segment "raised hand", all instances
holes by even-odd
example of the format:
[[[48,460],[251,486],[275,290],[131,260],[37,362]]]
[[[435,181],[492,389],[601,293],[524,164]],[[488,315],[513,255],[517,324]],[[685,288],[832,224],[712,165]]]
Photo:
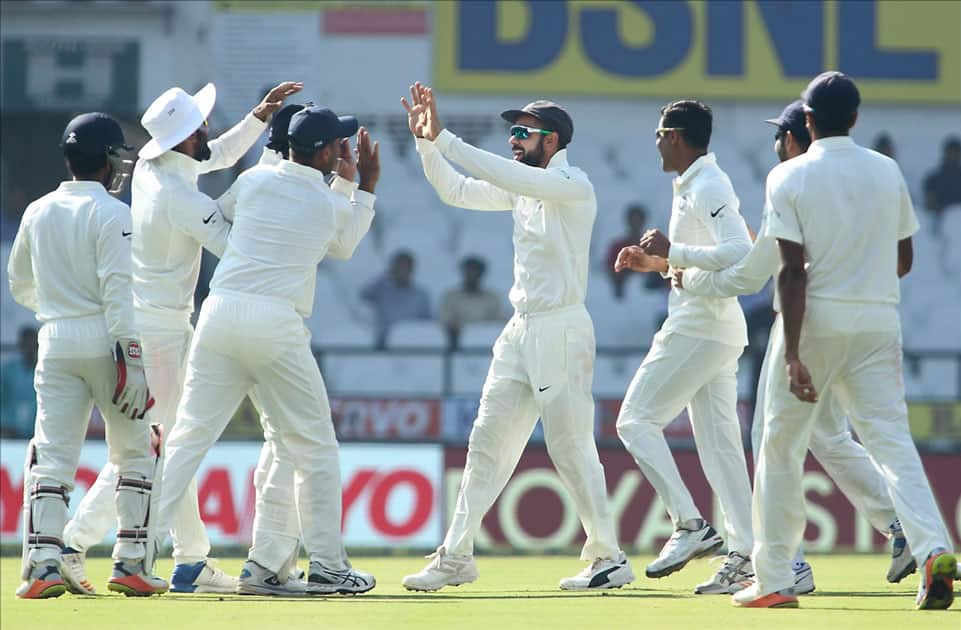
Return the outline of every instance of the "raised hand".
[[[302,90],[304,84],[301,82],[287,81],[281,83],[272,89],[254,109],[252,112],[255,117],[262,121],[266,122],[267,117],[282,106],[284,99]]]
[[[426,119],[423,132],[426,139],[433,140],[438,136],[443,127],[438,116],[436,100],[433,90],[429,87],[422,87],[422,99],[427,106]]]
[[[357,166],[351,146],[348,138],[343,138],[338,141],[338,157],[336,171],[337,175],[349,181],[353,181],[357,172]]]
[[[357,156],[357,170],[360,176],[359,188],[369,193],[373,193],[380,175],[379,143],[371,140],[369,132],[362,126],[358,132],[358,136],[356,152]]]
[[[403,96],[400,100],[402,105],[407,113],[409,127],[413,135],[419,138],[423,138],[426,120],[427,106],[423,101],[422,96],[422,87],[419,81],[409,87],[411,100],[409,103]]]
[[[624,248],[619,252],[614,265],[614,269],[617,273],[626,269],[637,272],[654,272],[652,271],[666,272],[667,268],[667,262],[665,259],[649,255],[639,246],[629,246]]]

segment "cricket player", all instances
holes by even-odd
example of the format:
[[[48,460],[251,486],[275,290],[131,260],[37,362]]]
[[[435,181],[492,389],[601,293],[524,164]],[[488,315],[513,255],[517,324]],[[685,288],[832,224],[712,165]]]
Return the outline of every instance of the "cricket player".
[[[737,362],[747,342],[746,323],[736,298],[706,298],[673,289],[669,299],[669,314],[627,390],[616,424],[619,436],[665,504],[676,530],[646,570],[647,577],[660,578],[682,569],[691,559],[711,554],[725,542],[700,513],[680,475],[662,431],[687,406],[702,467],[720,503],[727,535],[728,555],[715,576],[695,588],[697,595],[734,593],[752,573],[750,559],[752,540],[750,513],[751,492],[737,412]],[[628,269],[631,252],[643,252],[657,261],[656,270],[666,274],[669,268],[697,267],[714,271],[734,264],[750,251],[751,239],[739,209],[739,202],[727,175],[721,170],[713,153],[708,152],[713,116],[709,107],[698,101],[677,101],[664,106],[655,136],[664,172],[677,172],[668,238],[655,229],[644,234],[637,249],[629,247],[620,252],[614,270]]]
[[[886,483],[862,445],[854,440],[845,418],[835,402],[825,405],[811,436],[811,452],[857,509],[864,514],[872,525],[892,541],[892,557],[886,579],[895,584],[917,569],[887,491]],[[766,220],[749,254],[736,264],[720,271],[708,271],[696,268],[674,270],[674,285],[696,295],[710,298],[725,298],[755,293],[761,290],[778,270],[779,262],[775,238],[764,236]],[[774,149],[781,163],[805,153],[811,142],[805,123],[803,101],[797,100],[786,106],[778,118],[765,121],[776,126]],[[768,351],[762,364],[752,430],[752,441],[755,463],[763,429],[764,388],[773,358]],[[795,596],[810,593],[815,589],[812,569],[800,547],[793,563]],[[773,326],[781,327],[779,318]]]
[[[227,247],[211,283],[211,293],[202,306],[197,332],[191,346],[186,383],[175,425],[168,439],[164,482],[168,482],[158,510],[163,514],[178,502],[204,455],[220,436],[244,396],[254,388],[266,422],[294,466],[293,487],[304,544],[310,557],[307,594],[362,593],[375,587],[374,576],[352,568],[341,543],[341,491],[338,448],[323,379],[310,348],[310,334],[303,321],[312,312],[317,265],[326,255],[348,259],[370,226],[373,217],[374,191],[379,174],[379,148],[361,128],[358,141],[360,185],[339,178],[332,186],[350,188],[353,202],[341,205],[341,194],[328,186],[324,177],[334,170],[343,145],[341,140],[359,132],[355,117],[339,117],[328,109],[309,107],[294,114],[289,127],[290,159],[273,166],[258,166],[242,174],[220,201],[225,217],[234,223]],[[280,581],[281,576],[249,558],[241,578],[256,585]],[[278,461],[284,456],[275,449]]]
[[[596,198],[587,174],[568,163],[566,149],[573,136],[573,122],[563,107],[548,101],[536,101],[519,110],[507,110],[500,115],[512,125],[509,138],[514,160],[505,159],[468,145],[441,126],[432,90],[417,83],[411,87],[412,104],[402,98],[427,178],[444,203],[466,209],[513,212],[514,284],[509,294],[515,312],[493,347],[493,357],[469,441],[467,460],[453,518],[444,541],[423,571],[405,577],[402,583],[408,590],[429,591],[474,581],[478,576],[472,547],[482,519],[510,477],[539,416],[543,423],[547,450],[575,504],[587,536],[580,558],[590,563],[582,572],[560,581],[562,590],[611,589],[633,582],[634,573],[618,545],[603,472],[594,440],[592,381],[595,347],[592,321],[584,305],[587,281],[590,237],[596,215]],[[459,164],[471,177],[460,175],[450,164]]]
[[[129,151],[119,124],[104,113],[87,113],[72,119],[63,132],[62,147],[72,179],[27,207],[9,257],[8,270],[11,293],[17,302],[35,311],[42,326],[39,335],[39,358],[36,370],[37,414],[34,439],[29,443],[25,474],[23,584],[16,591],[18,598],[55,598],[66,591],[83,592],[83,587],[62,574],[61,555],[67,508],[92,407],[96,403],[105,419],[109,463],[117,472],[112,490],[114,522],[119,531],[113,553],[114,567],[107,588],[130,595],[146,596],[167,591],[166,582],[149,574],[149,563],[145,563],[149,508],[155,462],[151,450],[149,425],[144,415],[152,403],[144,372],[143,355],[133,313],[130,271],[131,210],[107,191],[122,180],[121,151]]]
[[[208,144],[206,120],[216,103],[216,87],[210,83],[193,96],[176,87],[166,91],[150,105],[140,121],[153,138],[141,149],[132,179],[133,255],[133,301],[137,327],[142,333],[146,373],[159,402],[151,414],[167,434],[172,428],[183,384],[187,353],[193,331],[190,320],[193,310],[193,297],[199,273],[202,246],[220,257],[224,250],[230,227],[214,200],[198,190],[197,179],[200,174],[233,166],[265,130],[267,117],[281,106],[283,99],[303,88],[301,83],[285,82],[273,89],[239,124]],[[186,501],[176,507],[173,537],[174,570],[171,582],[171,592],[234,593],[238,580],[223,573],[207,556],[211,547],[199,513],[195,480],[190,480]],[[102,540],[112,518],[107,494],[115,483],[116,470],[107,465],[83,500],[66,531],[65,566],[79,584],[86,581],[84,562],[86,548]]]
[[[857,118],[860,96],[854,81],[840,72],[826,72],[812,80],[803,94],[807,127],[814,142],[805,154],[776,166],[766,179],[765,236],[776,238],[781,260],[777,283],[782,325],[774,330],[769,350],[772,357],[783,357],[785,369],[770,368],[764,394],[763,430],[755,479],[755,584],[734,595],[734,605],[749,607],[798,607],[790,561],[804,536],[805,512],[801,483],[804,459],[814,427],[828,400],[818,395],[825,392],[836,398],[885,478],[905,535],[922,574],[916,604],[921,609],[944,609],[952,603],[956,559],[948,552],[951,544],[909,430],[902,378],[898,278],[909,272],[912,260],[911,236],[919,227],[903,177],[895,161],[857,145],[848,135]]]

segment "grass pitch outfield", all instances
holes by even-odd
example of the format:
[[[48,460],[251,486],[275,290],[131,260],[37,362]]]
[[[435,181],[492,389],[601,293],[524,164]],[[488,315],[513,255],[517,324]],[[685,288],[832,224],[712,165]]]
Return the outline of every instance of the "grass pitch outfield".
[[[109,593],[104,586],[110,570],[110,559],[92,558],[88,564],[89,576],[101,595],[84,597],[67,594],[55,600],[17,600],[14,593],[19,581],[19,558],[4,557],[0,562],[0,626],[5,629],[69,628],[73,630],[219,628],[273,629],[318,626],[328,629],[369,629],[481,628],[486,630],[629,627],[684,629],[689,628],[872,628],[915,628],[930,624],[945,628],[961,628],[961,607],[945,611],[915,611],[913,607],[917,573],[895,586],[884,581],[888,560],[885,556],[812,556],[818,591],[802,598],[800,610],[744,610],[731,607],[729,596],[694,596],[691,588],[712,573],[716,565],[696,560],[682,571],[659,581],[643,578],[643,569],[650,557],[635,556],[631,558],[638,579],[628,587],[603,593],[562,593],[556,586],[560,577],[577,572],[583,565],[574,557],[550,556],[478,557],[480,576],[478,582],[430,594],[406,592],[399,584],[402,576],[420,569],[425,561],[418,557],[356,557],[355,565],[376,575],[379,585],[370,593],[354,597],[284,598],[169,594],[142,599]],[[221,566],[230,573],[239,574],[243,559],[222,559]],[[171,560],[159,562],[159,574],[169,578]]]

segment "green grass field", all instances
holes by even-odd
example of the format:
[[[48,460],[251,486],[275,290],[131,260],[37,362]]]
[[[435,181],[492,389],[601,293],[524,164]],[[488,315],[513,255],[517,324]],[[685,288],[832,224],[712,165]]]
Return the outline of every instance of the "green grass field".
[[[289,628],[315,626],[331,629],[483,628],[489,630],[624,627],[659,628],[872,628],[961,627],[961,606],[945,612],[923,612],[912,609],[918,575],[911,576],[899,585],[889,585],[884,579],[888,560],[883,556],[813,556],[817,593],[802,598],[800,610],[744,610],[732,608],[728,596],[694,596],[692,588],[715,568],[706,561],[694,561],[684,570],[660,581],[642,578],[647,556],[631,557],[638,579],[632,586],[604,594],[563,593],[555,587],[559,578],[582,569],[575,557],[479,557],[480,580],[472,584],[431,594],[409,593],[400,586],[402,576],[420,569],[423,561],[417,557],[357,557],[354,564],[377,575],[378,586],[366,596],[286,599],[254,597],[168,594],[147,599],[126,598],[106,591],[105,584],[110,568],[109,559],[90,559],[88,570],[92,581],[102,594],[85,598],[68,594],[53,600],[21,601],[13,594],[19,582],[19,558],[4,557],[0,562],[0,626],[5,629],[38,629],[59,627],[73,630],[217,628]],[[222,568],[237,575],[242,565],[242,558],[221,559]],[[160,574],[168,578],[172,565],[169,559],[158,564]]]

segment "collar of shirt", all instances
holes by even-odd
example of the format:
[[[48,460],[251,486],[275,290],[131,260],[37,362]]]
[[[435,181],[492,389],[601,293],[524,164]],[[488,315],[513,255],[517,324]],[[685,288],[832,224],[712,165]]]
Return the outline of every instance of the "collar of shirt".
[[[172,150],[170,150],[151,160],[156,167],[194,184],[198,178],[198,169],[199,165],[198,161],[182,153]]]
[[[813,154],[817,154],[829,151],[849,148],[856,145],[854,141],[850,136],[832,136],[818,139],[811,143],[808,152]]]
[[[320,183],[326,185],[325,174],[321,171],[309,166],[302,165],[289,160],[283,160],[275,167],[281,172],[287,173],[292,176]]]
[[[558,168],[562,167],[569,166],[567,158],[567,149],[561,149],[553,155],[546,168]]]
[[[78,181],[62,181],[58,188],[59,191],[74,193],[96,193],[107,192],[100,182],[86,180]]]
[[[285,159],[280,153],[268,147],[264,147],[261,157],[258,164],[261,165],[274,165],[279,163]]]
[[[701,156],[696,160],[680,175],[675,178],[673,182],[675,191],[688,185],[701,169],[709,165],[716,165],[716,158],[715,153],[711,152]]]

